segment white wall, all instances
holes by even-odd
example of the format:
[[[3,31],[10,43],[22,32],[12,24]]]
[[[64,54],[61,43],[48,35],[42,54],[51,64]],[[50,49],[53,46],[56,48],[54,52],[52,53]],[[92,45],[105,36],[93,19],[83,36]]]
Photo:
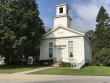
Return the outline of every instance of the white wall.
[[[85,37],[84,39],[84,43],[85,49],[85,59],[86,63],[93,61],[92,60],[92,53],[90,41],[89,43],[88,41]]]
[[[82,37],[75,37],[71,38],[67,38],[53,39],[48,39],[44,40],[41,42],[40,59],[48,59],[49,57],[49,42],[53,42],[55,46],[56,45],[66,45],[66,47],[63,47],[62,52],[61,50],[62,54],[62,57],[64,62],[68,62],[68,57],[69,59],[68,55],[69,57],[68,52],[68,41],[73,41],[73,58],[75,58],[76,59],[78,63],[82,61],[83,59],[84,61],[84,38]],[[53,56],[55,59],[57,55],[56,54],[56,47],[54,47],[54,51]]]
[[[63,16],[64,17],[60,17],[54,18],[54,28],[60,25],[67,27],[68,26],[67,23],[67,17]]]
[[[69,10],[67,4],[59,4],[61,5],[57,5],[56,10],[56,16],[54,18],[54,28],[60,25],[67,27],[69,27],[70,29],[71,25],[71,20],[72,20],[67,12],[67,9],[69,13]],[[60,8],[63,8],[63,13],[61,13],[59,12]]]
[[[70,17],[67,15],[64,15],[60,16],[56,16],[54,19],[54,28],[55,28],[61,25],[62,26],[69,28],[71,28],[71,17]]]

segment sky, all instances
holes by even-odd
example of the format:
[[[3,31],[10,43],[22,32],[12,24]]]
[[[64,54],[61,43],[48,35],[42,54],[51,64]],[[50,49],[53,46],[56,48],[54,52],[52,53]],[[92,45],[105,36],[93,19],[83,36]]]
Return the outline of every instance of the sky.
[[[83,32],[85,32],[91,30],[95,30],[96,26],[96,17],[101,6],[101,5],[104,6],[104,7],[107,11],[109,14],[110,16],[110,0],[37,0],[36,2],[38,5],[39,10],[40,14],[40,17],[43,21],[46,27],[48,27],[53,28],[53,24],[54,20],[53,18],[56,14],[56,6],[57,4],[68,3],[70,7],[70,9],[69,14],[72,19],[71,26],[72,29],[77,30]]]

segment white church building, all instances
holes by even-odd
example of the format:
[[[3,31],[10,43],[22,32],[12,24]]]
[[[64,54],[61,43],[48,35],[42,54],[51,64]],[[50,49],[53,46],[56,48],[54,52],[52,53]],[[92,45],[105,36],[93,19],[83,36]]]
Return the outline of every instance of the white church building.
[[[88,38],[85,34],[85,33],[80,32],[72,29],[71,26],[71,20],[72,22],[71,16],[70,18],[68,11],[69,13],[69,9],[70,9],[68,4],[65,3],[63,4],[56,5],[56,16],[54,18],[54,28],[50,31],[43,35],[40,48],[40,60],[47,60],[51,58],[52,58],[56,61],[54,62],[60,62],[58,61],[65,62],[69,62],[75,64],[76,69],[77,68],[81,68],[85,63],[87,63],[91,62],[92,59],[91,44]]]

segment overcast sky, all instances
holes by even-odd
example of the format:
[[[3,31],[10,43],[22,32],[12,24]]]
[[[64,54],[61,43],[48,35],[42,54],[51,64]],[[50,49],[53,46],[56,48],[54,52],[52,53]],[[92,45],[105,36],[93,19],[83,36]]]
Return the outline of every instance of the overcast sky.
[[[109,14],[110,16],[110,0],[37,0],[38,5],[40,13],[40,16],[43,21],[46,27],[47,26],[51,28],[53,28],[53,18],[56,14],[56,5],[59,4],[64,3],[68,3],[70,7],[71,8],[69,13],[72,19],[72,29],[79,30],[77,31],[85,32],[89,30],[95,30],[96,26],[95,27],[96,23],[96,17],[98,13],[100,6],[103,5]]]

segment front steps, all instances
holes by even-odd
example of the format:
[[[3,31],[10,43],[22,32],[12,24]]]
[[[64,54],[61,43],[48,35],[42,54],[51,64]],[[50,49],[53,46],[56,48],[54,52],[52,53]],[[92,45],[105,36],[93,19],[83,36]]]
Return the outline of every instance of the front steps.
[[[71,63],[71,68],[74,69],[78,69],[82,68],[85,64],[85,61],[83,60],[79,63],[74,63],[76,62]],[[60,62],[56,62],[52,64],[52,67],[61,67],[62,63]]]
[[[56,62],[52,64],[52,67],[60,67],[61,63],[62,62]]]
[[[85,64],[85,62],[83,61],[79,63],[74,66],[73,65],[73,69],[78,69],[82,68]]]

